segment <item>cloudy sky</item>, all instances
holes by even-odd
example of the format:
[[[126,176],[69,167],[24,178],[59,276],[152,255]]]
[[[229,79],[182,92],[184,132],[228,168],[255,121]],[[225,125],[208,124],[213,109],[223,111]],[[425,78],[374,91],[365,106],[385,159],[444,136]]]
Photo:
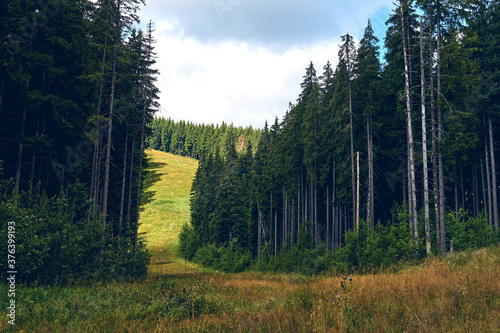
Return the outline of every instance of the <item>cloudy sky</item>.
[[[160,98],[161,110],[157,115],[176,120],[185,120],[198,123],[232,123],[236,126],[251,126],[262,129],[265,121],[273,122],[275,117],[283,118],[289,102],[295,102],[300,92],[300,85],[307,66],[311,60],[320,76],[327,61],[336,66],[340,36],[349,33],[359,41],[369,18],[379,39],[385,35],[385,22],[393,7],[392,0],[354,0],[350,1],[330,0],[146,0],[147,5],[139,13],[143,26],[151,19],[155,28],[157,60],[156,66],[160,71],[158,86],[161,91]]]

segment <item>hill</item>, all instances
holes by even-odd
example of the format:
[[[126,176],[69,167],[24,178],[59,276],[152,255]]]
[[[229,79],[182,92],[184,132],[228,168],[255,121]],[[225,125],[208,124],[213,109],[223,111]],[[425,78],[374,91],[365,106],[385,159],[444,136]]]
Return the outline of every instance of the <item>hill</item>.
[[[183,225],[189,222],[190,213],[189,202],[191,186],[198,164],[197,160],[191,158],[179,156],[154,150],[148,150],[147,154],[149,162],[148,173],[145,183],[146,191],[143,200],[139,231],[148,244],[148,248],[152,255],[150,267],[151,271],[157,273],[170,273],[185,269],[186,264],[178,255],[178,237]]]

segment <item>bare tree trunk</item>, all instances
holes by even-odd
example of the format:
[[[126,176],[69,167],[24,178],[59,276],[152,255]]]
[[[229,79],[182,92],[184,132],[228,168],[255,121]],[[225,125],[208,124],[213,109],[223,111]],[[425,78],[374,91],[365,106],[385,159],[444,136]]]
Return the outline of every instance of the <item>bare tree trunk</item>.
[[[329,188],[327,185],[326,198],[326,240],[326,249],[329,250],[330,248],[330,230],[329,211]]]
[[[317,183],[315,179],[314,181],[314,216],[315,234],[315,245],[317,245],[319,241],[319,231],[317,217]]]
[[[460,169],[461,187],[461,204],[464,211],[466,210],[465,203],[466,205],[465,196],[464,188],[463,173],[463,169],[462,165],[460,165]],[[463,219],[463,223],[465,224],[465,214],[462,215]]]
[[[277,243],[278,239],[277,234],[277,213],[275,210],[274,221],[274,225],[275,233],[274,231],[275,236],[274,243],[274,257],[277,257]]]
[[[406,184],[408,203],[409,221],[408,219],[409,227],[409,228],[414,229],[412,216],[413,208],[413,201],[411,200],[412,196],[411,190],[412,190],[411,181],[411,177],[410,156],[410,152],[408,130],[407,131],[407,165]]]
[[[107,214],[108,203],[109,183],[110,174],[111,154],[112,136],[113,122],[114,100],[115,91],[116,75],[116,67],[119,35],[121,29],[117,26],[115,34],[115,44],[113,47],[113,55],[112,76],[111,85],[110,100],[108,118],[107,139],[106,150],[105,163],[103,203],[102,211],[104,224],[104,228],[106,226]],[[117,8],[117,21],[121,20],[120,19],[120,7]],[[120,1],[118,1],[119,6]]]
[[[484,162],[482,157],[481,155],[480,160],[481,176],[483,200],[482,199],[483,205],[483,209],[486,214],[487,210],[486,205],[487,203],[487,195],[486,191],[487,187],[486,188],[485,174],[483,166]]]
[[[443,157],[440,151],[438,155],[439,171],[439,192],[440,224],[441,248],[442,253],[446,253],[446,238],[445,215],[444,177],[443,162]],[[442,119],[440,100],[441,85],[440,64],[440,22],[438,19],[437,26],[437,81],[438,103],[438,143],[442,140],[443,136]]]
[[[269,241],[272,241],[272,234],[273,216],[273,194],[271,190],[270,197],[270,208],[269,221],[269,225],[270,237]]]
[[[142,183],[142,170],[144,150],[144,136],[145,128],[146,110],[147,112],[146,105],[145,101],[142,114],[141,133],[139,155],[138,174],[137,193],[136,204],[137,206],[133,233],[134,231],[133,248],[133,257],[134,261],[133,268],[133,275],[135,278],[135,270],[136,268],[135,261],[137,253],[138,235],[138,231],[140,212],[141,197]]]
[[[359,156],[359,150],[356,154],[357,158],[357,174],[356,193],[356,228],[359,232],[359,216],[360,218],[359,210],[360,202],[359,202],[360,182],[360,175]]]
[[[434,206],[435,215],[436,233],[436,242],[439,253],[441,249],[440,225],[439,202],[438,174],[437,155],[437,144],[435,111],[434,96],[434,75],[432,69],[434,64],[433,53],[434,53],[432,45],[432,26],[433,25],[429,24],[430,29],[429,40],[429,53],[430,57],[429,61],[430,67],[430,81],[431,115],[432,148],[432,156],[433,178]]]
[[[126,177],[127,161],[128,139],[129,134],[128,131],[128,127],[127,130],[124,151],[123,165],[122,180],[122,187],[120,205],[120,211],[118,227],[118,235],[121,235],[122,231],[122,224],[124,213],[125,192],[126,190]]]
[[[498,190],[496,178],[496,169],[495,158],[494,145],[493,128],[491,118],[489,115],[488,120],[489,135],[490,151],[491,168],[492,180],[492,186],[493,192],[492,190],[493,212],[493,218],[495,229],[497,232],[499,227],[498,207],[497,194]]]
[[[485,162],[486,167],[487,183],[486,189],[487,193],[487,204],[485,201],[485,205],[486,203],[488,208],[487,212],[488,214],[488,219],[490,226],[493,226],[493,222],[492,205],[493,207],[492,192],[491,185],[490,166],[488,148],[488,143],[486,133],[485,136],[485,156],[486,164]]]
[[[456,179],[454,182],[454,187],[455,205],[455,219],[458,219],[459,208],[458,197],[458,187]],[[455,166],[455,170],[456,172],[456,168]]]
[[[332,244],[332,251],[338,244],[338,228],[339,230],[338,226],[339,220],[336,213],[336,162],[335,157],[333,157],[332,178],[332,199],[333,213],[332,217],[333,231],[332,235],[333,239]]]
[[[482,201],[483,205],[482,209],[485,213],[487,215],[488,211],[487,210],[488,199],[487,192],[487,184],[485,178],[485,172],[483,167],[484,163],[483,159],[481,154],[480,159],[481,176],[482,194]],[[487,216],[486,216],[490,225],[490,227],[492,226],[488,216]],[[479,206],[479,210],[481,210],[481,206]]]
[[[132,197],[132,188],[133,178],[134,158],[135,136],[132,137],[131,149],[129,179],[128,199],[127,206],[127,215],[126,236],[129,236],[130,230],[131,213]]]
[[[295,211],[295,199],[292,199],[291,222],[291,239],[290,244],[293,248],[294,245],[295,233],[295,220],[296,216]]]
[[[286,203],[286,198],[285,189],[283,189],[283,226],[281,232],[282,230],[281,246],[283,249],[283,244],[285,244],[286,222],[287,224],[286,217],[286,212],[287,208]]]
[[[351,167],[351,177],[352,199],[352,207],[353,223],[355,223],[356,219],[356,194],[354,188],[355,190],[355,177],[354,158],[354,154],[353,131],[353,113],[352,109],[351,86],[351,82],[349,77],[349,87],[348,85],[349,93],[349,103],[350,125],[350,133]]]
[[[411,189],[411,195],[409,199],[412,202],[410,215],[413,222],[413,233],[414,241],[417,242],[418,240],[418,218],[416,208],[416,195],[415,172],[414,158],[413,145],[413,134],[411,114],[410,92],[409,73],[408,61],[406,48],[405,44],[405,30],[403,14],[403,3],[401,0],[401,17],[403,41],[403,45],[405,68],[405,92],[406,98],[407,120],[408,139],[409,157],[409,165],[410,169],[409,176],[409,185]]]
[[[367,139],[368,161],[368,191],[367,214],[367,219],[370,227],[373,231],[374,227],[374,183],[373,160],[373,147],[371,127],[371,116],[367,116]]]
[[[20,139],[18,149],[17,164],[15,176],[15,185],[14,190],[16,198],[19,194],[20,188],[21,173],[23,154],[24,143],[25,125],[27,109],[24,107],[23,111],[21,127]]]
[[[258,260],[260,260],[261,254],[261,241],[262,233],[261,235],[262,223],[262,217],[260,209],[258,207],[258,238],[257,242],[258,248]]]
[[[424,219],[426,243],[426,249],[427,255],[431,255],[431,247],[429,213],[429,200],[428,177],[427,154],[427,139],[425,97],[425,71],[423,39],[423,20],[421,17],[420,22],[420,49],[421,71],[421,99],[422,121],[422,145],[423,165],[424,199]]]
[[[105,39],[103,52],[103,56],[101,66],[101,72],[98,105],[97,110],[96,129],[97,138],[95,138],[92,167],[91,178],[90,191],[90,199],[93,199],[93,209],[89,210],[88,218],[87,222],[87,226],[89,225],[91,216],[91,211],[95,212],[96,207],[99,202],[99,192],[101,160],[101,146],[102,142],[101,127],[101,123],[100,119],[102,102],[104,80],[105,60],[106,62],[107,42],[108,36],[109,35],[105,34]]]
[[[477,218],[479,209],[478,208],[478,200],[479,196],[478,179],[477,168],[474,164],[473,169],[473,215],[476,219]]]

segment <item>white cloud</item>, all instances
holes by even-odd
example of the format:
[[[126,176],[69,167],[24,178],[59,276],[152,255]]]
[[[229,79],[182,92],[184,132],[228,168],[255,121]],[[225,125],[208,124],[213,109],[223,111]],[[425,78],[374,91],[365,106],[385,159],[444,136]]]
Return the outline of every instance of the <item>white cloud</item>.
[[[161,92],[161,102],[163,109],[163,116],[178,120],[182,119],[200,123],[211,123],[232,122],[236,125],[262,127],[265,121],[273,121],[275,116],[282,117],[288,106],[289,100],[294,103],[300,92],[300,84],[309,61],[313,61],[319,74],[322,72],[322,67],[328,60],[333,61],[338,53],[337,40],[307,48],[293,48],[281,53],[274,52],[267,48],[243,42],[227,41],[212,43],[202,43],[191,38],[183,38],[171,27],[176,26],[168,22],[160,22],[157,26],[156,36],[157,42],[156,51],[158,55],[157,66],[161,71],[158,83]]]
[[[388,0],[379,0],[348,2],[320,0],[313,2],[302,0],[276,0],[272,2],[261,0],[216,0],[233,6],[228,11],[218,13],[214,6],[215,0],[175,0],[169,1],[151,0],[141,14],[144,23],[152,19],[156,28],[157,68],[161,71],[157,86],[161,89],[160,102],[162,108],[160,115],[178,120],[186,120],[199,123],[232,123],[243,126],[263,127],[265,121],[274,122],[275,115],[281,119],[288,107],[288,102],[295,102],[300,92],[300,85],[307,66],[311,60],[320,76],[328,59],[335,67],[341,35],[348,32],[359,38],[371,14],[376,19],[371,19],[375,30],[382,28],[386,18]]]

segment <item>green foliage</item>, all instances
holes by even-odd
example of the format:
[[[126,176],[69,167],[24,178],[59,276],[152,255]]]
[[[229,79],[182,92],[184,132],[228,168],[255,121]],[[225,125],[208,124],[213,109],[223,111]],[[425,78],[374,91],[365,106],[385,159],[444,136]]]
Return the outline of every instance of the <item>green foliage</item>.
[[[84,188],[80,183],[68,187],[66,191],[61,190],[60,194],[50,198],[32,193],[23,193],[16,198],[3,192],[0,204],[0,223],[4,237],[1,237],[0,246],[7,249],[7,238],[8,222],[15,222],[15,261],[18,268],[17,281],[21,283],[64,284],[70,282],[89,280],[129,280],[146,274],[150,256],[142,242],[139,243],[136,258],[132,258],[130,240],[120,237],[113,238],[110,227],[104,228],[101,220],[94,218],[89,222],[86,214],[89,205]],[[0,263],[3,274],[8,270],[6,259]],[[136,266],[136,277],[130,276],[134,262]],[[104,256],[100,257],[100,248],[104,248]],[[6,187],[6,182],[2,182],[0,187]]]
[[[248,143],[253,147],[257,146],[261,131],[250,126],[245,128],[241,127],[228,126],[227,124],[217,125],[196,124],[191,122],[181,121],[176,122],[170,118],[166,119],[165,118],[155,117],[150,124],[152,130],[151,135],[146,138],[146,142],[149,148],[175,154],[199,159],[210,154],[215,154],[218,150],[223,156],[228,143],[232,143],[238,153],[243,153]]]
[[[197,252],[201,245],[199,236],[193,228],[189,224],[185,224],[179,236],[180,252],[181,256],[187,260],[192,260]]]
[[[248,268],[253,262],[251,254],[236,247],[228,247],[224,246],[218,247],[214,244],[209,244],[198,249],[194,257],[193,261],[204,266],[230,273],[234,273],[241,272]]]
[[[450,248],[452,240],[454,251],[462,251],[471,248],[478,248],[490,246],[499,242],[498,232],[495,232],[494,228],[488,224],[488,221],[484,213],[476,218],[470,216],[470,212],[460,209],[457,215],[453,212],[451,212],[446,215],[446,225],[448,233],[448,248]]]

